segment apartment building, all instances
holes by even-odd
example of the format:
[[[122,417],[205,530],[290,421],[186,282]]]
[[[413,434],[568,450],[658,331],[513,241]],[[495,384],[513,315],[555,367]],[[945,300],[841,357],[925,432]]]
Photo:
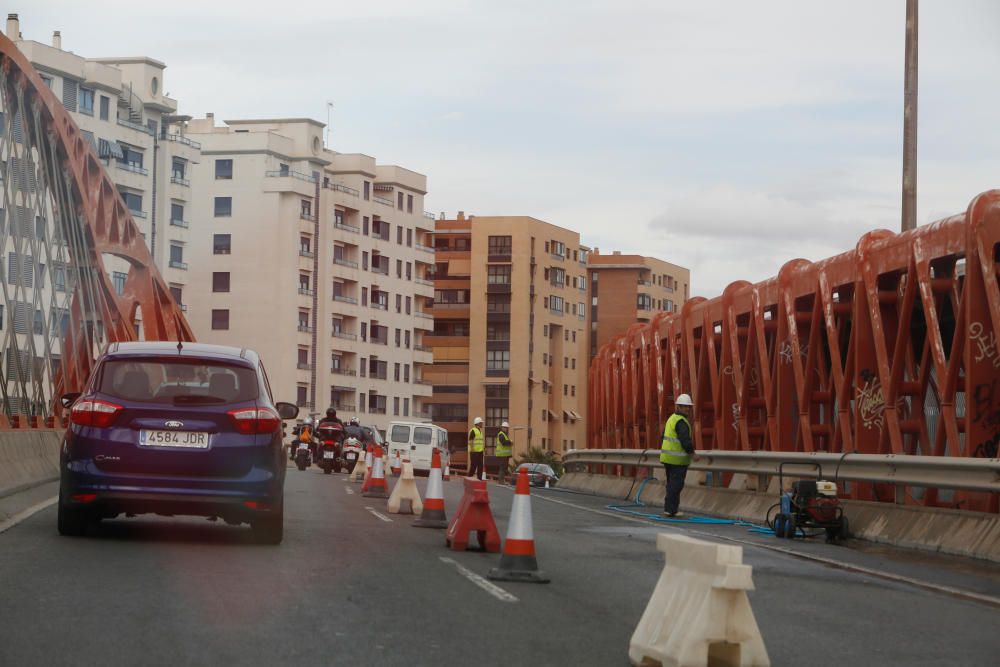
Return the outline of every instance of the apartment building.
[[[227,121],[219,126],[212,115],[189,122],[189,134],[201,142],[203,161],[194,171],[196,216],[204,220],[189,246],[192,274],[200,288],[183,293],[189,319],[200,342],[252,347],[263,356],[276,398],[297,402],[306,412],[319,413],[332,405],[345,417],[356,415],[384,431],[391,419],[426,419],[431,388],[424,374],[433,359],[424,337],[432,333],[434,320],[424,305],[433,299],[433,217],[422,211],[427,177],[397,166],[379,165],[368,155],[337,153],[323,146],[321,122],[299,118]]]
[[[596,355],[599,348],[637,322],[648,322],[656,312],[678,312],[688,298],[690,275],[689,269],[654,258],[637,255],[624,255],[616,251],[610,255],[602,254],[595,248],[590,254],[587,268],[589,287],[590,317],[590,358]]]
[[[200,145],[185,135],[185,117],[177,114],[178,102],[166,95],[165,63],[144,56],[121,58],[86,58],[63,49],[61,32],[54,32],[50,45],[21,38],[21,25],[17,14],[9,14],[5,32],[39,72],[43,80],[68,111],[105,166],[120,192],[150,250],[157,267],[176,295],[180,294],[190,282],[184,250],[190,241],[192,190],[190,172],[200,158]],[[124,261],[109,258],[106,263],[114,288],[122,292],[130,266]]]
[[[496,434],[502,421],[509,421],[517,455],[533,445],[558,452],[584,446],[587,369],[587,252],[577,233],[527,216],[467,217],[462,212],[455,218],[435,221],[434,334],[428,339],[434,350],[434,364],[426,374],[435,386],[430,408],[436,423],[448,429],[452,449],[464,450],[471,421],[477,415],[484,419],[488,454],[492,453]]]

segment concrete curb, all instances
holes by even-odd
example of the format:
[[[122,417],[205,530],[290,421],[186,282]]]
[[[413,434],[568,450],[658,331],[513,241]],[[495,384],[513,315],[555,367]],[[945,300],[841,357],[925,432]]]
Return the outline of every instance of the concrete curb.
[[[1000,515],[945,509],[856,501],[844,501],[844,511],[849,520],[852,537],[873,542],[921,550],[970,557],[1000,563]],[[778,501],[777,494],[701,486],[695,472],[690,472],[682,497],[682,509],[721,518],[744,520],[761,524],[765,522],[768,509]],[[616,499],[633,501],[642,484],[641,501],[652,506],[662,505],[665,489],[662,479],[651,479],[643,485],[642,480],[574,472],[570,472],[560,479],[557,487]]]
[[[0,432],[0,498],[24,491],[59,477],[59,454],[64,432],[62,429],[28,429]]]

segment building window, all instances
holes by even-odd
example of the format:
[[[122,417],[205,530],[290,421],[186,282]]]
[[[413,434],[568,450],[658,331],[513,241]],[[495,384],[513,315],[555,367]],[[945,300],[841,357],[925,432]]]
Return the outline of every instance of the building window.
[[[409,409],[410,399],[408,398],[404,398],[403,401],[403,416],[408,418],[409,414]]]
[[[178,286],[172,285],[169,288],[171,294],[175,302],[179,305],[183,305],[183,295],[182,288]]]
[[[363,197],[366,201],[370,200],[370,196],[371,184],[369,181],[363,181]]]
[[[491,255],[510,256],[512,253],[512,236],[488,236],[488,254]]]
[[[489,265],[488,267],[487,280],[488,284],[510,284],[511,280],[511,265]]]
[[[212,277],[212,292],[230,292],[230,272],[213,272]]]
[[[399,382],[401,378],[401,365],[398,361],[394,365],[394,381]],[[397,332],[398,334],[398,329]]]
[[[112,276],[112,280],[115,291],[118,295],[122,295],[124,292],[127,275],[126,273],[118,272],[113,272]]]
[[[109,120],[110,98],[101,94],[99,105],[99,115],[100,119],[105,121]]]
[[[404,193],[402,192],[398,192],[397,195],[397,206],[398,210],[403,210],[404,198]]]
[[[413,195],[408,194],[407,197],[407,212],[412,214],[413,210],[413,202],[414,204]]]
[[[231,234],[213,234],[213,254],[220,255],[226,255],[231,254]]]
[[[370,219],[369,216],[363,216],[362,221],[362,233],[365,235],[369,235],[369,223]]]
[[[412,247],[412,238],[413,234],[411,229],[407,229],[406,232],[406,244],[408,247]]]
[[[184,263],[183,252],[184,248],[181,244],[171,243],[170,248],[170,254],[169,265],[173,268],[186,269],[187,267],[186,263]]]
[[[297,385],[297,405],[300,407],[307,407],[308,399],[308,389],[307,385]]]
[[[215,159],[215,180],[231,180],[233,175],[233,159]]]
[[[411,314],[411,309],[412,301],[410,296],[406,296],[405,299],[405,312],[407,315]]]
[[[399,397],[394,397],[393,400],[393,413],[395,416],[399,416],[399,411],[400,401]]]
[[[496,313],[510,313],[511,299],[511,294],[487,294],[487,312]]]
[[[171,203],[171,223],[184,223],[184,205],[176,203]]]
[[[80,87],[79,92],[79,112],[91,116],[94,114],[94,90]]]
[[[491,323],[487,322],[487,340],[494,341],[510,341],[510,323]]]
[[[120,193],[125,204],[130,211],[142,213],[142,208],[143,200],[141,195],[132,192],[122,191]]]
[[[551,311],[558,314],[562,314],[563,310],[563,301],[562,297],[554,296],[549,297],[549,307]]]
[[[403,228],[400,224],[397,227],[397,244],[402,245],[403,243]]]
[[[411,340],[411,332],[410,330],[406,330],[405,332],[404,330],[404,340],[405,348],[408,349],[410,348]]]
[[[214,217],[230,217],[232,214],[232,197],[214,197]]]
[[[487,350],[487,370],[509,370],[510,354],[510,350]]]
[[[410,382],[410,364],[404,364],[403,370],[404,370],[403,380],[406,384]]]
[[[212,309],[212,330],[229,330],[229,313],[231,312],[227,309]]]

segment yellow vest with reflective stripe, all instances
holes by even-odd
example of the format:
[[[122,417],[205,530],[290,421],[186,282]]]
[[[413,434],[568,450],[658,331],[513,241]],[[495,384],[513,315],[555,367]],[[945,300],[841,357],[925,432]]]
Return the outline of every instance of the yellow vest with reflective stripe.
[[[499,457],[508,457],[512,455],[511,446],[511,441],[505,432],[501,430],[498,434],[497,437],[495,449],[495,455]]]
[[[660,462],[675,465],[689,465],[691,461],[691,457],[683,448],[677,434],[676,427],[678,423],[683,420],[688,426],[690,432],[691,426],[689,420],[679,413],[674,413],[667,421],[665,425],[662,440]]]
[[[471,430],[473,431],[474,437],[471,447],[471,452],[483,452],[485,448],[485,439],[482,430],[475,426]]]

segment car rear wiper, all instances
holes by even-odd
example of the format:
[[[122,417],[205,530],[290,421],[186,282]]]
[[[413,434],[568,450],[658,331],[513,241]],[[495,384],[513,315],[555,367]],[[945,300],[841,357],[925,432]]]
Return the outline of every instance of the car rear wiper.
[[[209,395],[186,394],[173,397],[173,401],[175,405],[188,404],[206,404],[225,403],[226,399],[221,397]]]

